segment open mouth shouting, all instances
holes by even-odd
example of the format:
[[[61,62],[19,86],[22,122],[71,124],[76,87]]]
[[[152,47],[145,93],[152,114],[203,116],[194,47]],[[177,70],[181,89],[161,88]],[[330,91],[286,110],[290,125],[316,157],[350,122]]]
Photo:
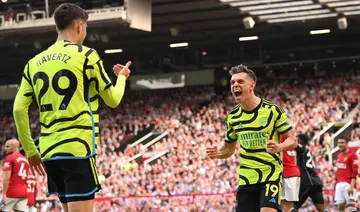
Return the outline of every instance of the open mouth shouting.
[[[235,88],[233,91],[234,96],[237,98],[241,96],[242,94],[242,90]]]

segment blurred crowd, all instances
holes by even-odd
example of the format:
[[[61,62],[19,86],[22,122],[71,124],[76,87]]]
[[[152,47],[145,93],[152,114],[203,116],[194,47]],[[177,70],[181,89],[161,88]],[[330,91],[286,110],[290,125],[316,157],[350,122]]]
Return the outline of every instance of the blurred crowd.
[[[228,87],[209,87],[189,87],[178,89],[136,92],[128,92],[125,97],[120,107],[115,109],[103,108],[100,114],[100,142],[98,146],[98,154],[96,162],[102,187],[101,191],[97,194],[97,198],[118,198],[111,201],[101,201],[96,204],[97,211],[168,211],[230,211],[234,205],[235,201],[234,193],[237,185],[237,175],[235,170],[239,163],[239,150],[231,157],[226,160],[212,161],[206,157],[205,146],[220,145],[225,135],[224,121],[229,110],[235,105]],[[310,149],[315,158],[316,167],[324,184],[324,195],[329,207],[333,204],[334,182],[334,170],[328,160],[328,154],[330,150],[331,134],[327,133],[319,135],[320,131],[330,122],[339,121],[346,117],[358,102],[360,79],[359,73],[351,73],[341,77],[337,76],[316,77],[303,79],[285,79],[269,83],[265,80],[259,80],[256,90],[258,95],[268,100],[278,103],[286,112],[293,126],[298,133],[305,133],[311,138]],[[168,130],[168,135],[147,149],[140,143],[131,148],[129,144],[142,135],[144,131],[163,132]],[[2,112],[0,119],[0,138],[2,142],[11,137],[16,137],[16,132],[11,113]],[[129,161],[132,156],[144,152],[166,152],[163,156],[149,163],[144,163],[142,159]],[[38,199],[54,198],[46,195],[46,179],[38,177]],[[38,116],[36,109],[31,109],[31,126],[34,138],[39,131]],[[59,205],[54,201],[39,203],[42,211],[59,211]],[[356,122],[351,136],[352,140],[359,140],[360,132],[359,124],[360,118],[358,113],[354,118]],[[304,211],[311,211],[312,204],[308,201],[304,206]],[[224,194],[230,194],[226,196],[196,196],[200,194]]]
[[[360,141],[360,108],[359,108],[356,113],[356,114],[353,119],[353,128],[351,134],[351,140],[356,141]]]

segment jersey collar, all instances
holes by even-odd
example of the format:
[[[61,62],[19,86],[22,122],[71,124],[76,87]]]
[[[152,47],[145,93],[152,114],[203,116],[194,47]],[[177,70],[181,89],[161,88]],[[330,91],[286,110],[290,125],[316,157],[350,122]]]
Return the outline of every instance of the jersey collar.
[[[249,111],[247,111],[242,108],[242,110],[245,114],[246,113],[250,114],[255,112],[260,108],[263,103],[263,99],[261,97],[260,99],[261,101],[260,102],[253,110]]]

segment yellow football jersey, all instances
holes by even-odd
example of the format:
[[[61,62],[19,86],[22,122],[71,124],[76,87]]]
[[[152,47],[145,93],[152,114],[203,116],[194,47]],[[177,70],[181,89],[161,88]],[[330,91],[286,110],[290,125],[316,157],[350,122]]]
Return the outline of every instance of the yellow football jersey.
[[[264,182],[277,181],[281,179],[282,171],[282,164],[280,154],[271,154],[266,151],[267,141],[272,140],[279,142],[279,135],[292,129],[292,128],[284,111],[277,105],[262,99],[260,104],[252,111],[246,111],[242,109],[240,105],[235,106],[230,112],[226,120],[227,131],[225,141],[229,143],[235,142],[239,142],[241,147],[240,154],[240,165],[236,170],[239,176],[239,185],[245,185],[256,184]]]
[[[39,107],[40,115],[41,134],[39,139],[40,145],[40,152],[43,160],[82,158],[87,158],[96,154],[96,146],[98,141],[99,123],[99,95],[103,98],[106,104],[112,107],[116,107],[120,102],[124,93],[126,80],[125,76],[119,76],[115,87],[111,82],[103,67],[102,61],[95,50],[84,46],[62,40],[58,41],[46,50],[39,54],[29,61],[25,68],[22,81],[14,105],[14,116],[20,140],[27,155],[31,156],[37,153],[36,149],[29,134],[28,126],[25,126],[26,119],[28,124],[27,108],[34,97]],[[22,112],[19,110],[26,110],[26,118]]]

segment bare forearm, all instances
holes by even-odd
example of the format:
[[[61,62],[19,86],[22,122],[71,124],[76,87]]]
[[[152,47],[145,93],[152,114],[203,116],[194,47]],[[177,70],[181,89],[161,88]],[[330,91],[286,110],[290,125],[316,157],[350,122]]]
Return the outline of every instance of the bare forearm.
[[[354,178],[352,178],[351,181],[351,186],[354,187],[356,183],[356,179]]]
[[[298,143],[296,137],[294,136],[290,136],[286,138],[283,143],[279,144],[280,148],[281,148],[282,152],[288,151],[292,151],[292,150],[296,149]]]
[[[9,181],[11,179],[4,178],[3,181],[3,195],[7,196],[6,195],[8,189]]]
[[[234,150],[233,150],[229,148],[224,145],[224,146],[221,147],[218,152],[217,158],[220,159],[225,159],[230,157],[234,154]]]

